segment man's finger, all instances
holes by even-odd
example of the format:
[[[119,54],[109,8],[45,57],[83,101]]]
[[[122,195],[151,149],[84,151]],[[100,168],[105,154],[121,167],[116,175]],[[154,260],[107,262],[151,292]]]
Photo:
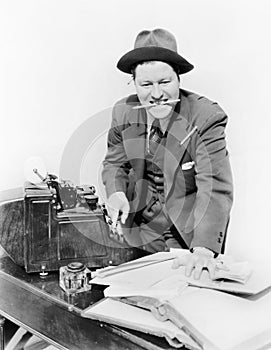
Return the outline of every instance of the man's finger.
[[[124,212],[123,210],[121,217],[121,223],[124,224],[125,224],[126,219],[127,220],[129,212],[128,214],[128,212]]]
[[[130,206],[128,201],[126,200],[122,209],[122,212],[121,221],[123,225],[128,217],[130,210]]]
[[[108,203],[107,202],[106,207],[109,217],[110,217],[112,221],[112,217],[114,216],[114,213],[116,210],[113,206]]]
[[[192,256],[188,261],[186,265],[185,274],[188,277],[190,277],[194,268],[195,264],[195,262]]]
[[[180,259],[176,257],[177,258],[174,258],[172,265],[172,269],[177,269],[180,265],[181,267]]]
[[[215,274],[215,266],[216,266],[214,262],[213,261],[209,261],[207,265],[207,268],[209,272],[210,277],[213,281]]]
[[[117,226],[117,222],[119,214],[120,213],[116,210],[111,210],[110,216],[112,221],[112,226],[115,228]]]
[[[175,269],[179,268],[181,266],[185,266],[187,263],[187,258],[185,257],[175,257],[172,264],[172,268]]]
[[[194,277],[195,279],[199,279],[201,275],[203,269],[206,265],[204,260],[203,259],[199,259],[196,263],[195,265],[194,272]]]
[[[227,265],[222,263],[223,262],[217,262],[216,265],[216,269],[219,270],[228,271],[230,270],[228,266]]]

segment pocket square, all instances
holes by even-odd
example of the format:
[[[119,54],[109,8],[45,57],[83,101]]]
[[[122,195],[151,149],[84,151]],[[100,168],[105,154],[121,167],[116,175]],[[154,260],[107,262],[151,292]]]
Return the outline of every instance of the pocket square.
[[[189,162],[187,162],[182,164],[181,166],[182,170],[187,170],[192,169],[195,164],[195,162],[193,161]]]

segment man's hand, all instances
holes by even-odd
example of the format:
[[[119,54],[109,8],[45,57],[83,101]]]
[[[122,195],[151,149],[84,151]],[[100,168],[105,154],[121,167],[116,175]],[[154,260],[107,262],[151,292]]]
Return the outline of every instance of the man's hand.
[[[193,249],[193,253],[188,254],[182,258],[178,258],[174,259],[172,267],[176,269],[180,266],[186,266],[185,270],[185,274],[188,278],[192,275],[193,269],[194,271],[193,276],[195,279],[199,279],[203,270],[203,269],[207,269],[212,280],[214,277],[216,262],[214,258],[214,253],[210,250],[206,248],[202,247],[197,247]]]
[[[113,228],[117,226],[117,221],[120,214],[122,224],[124,224],[128,216],[130,208],[129,203],[126,196],[124,192],[114,192],[108,199],[108,200],[106,204],[109,215],[112,221]]]

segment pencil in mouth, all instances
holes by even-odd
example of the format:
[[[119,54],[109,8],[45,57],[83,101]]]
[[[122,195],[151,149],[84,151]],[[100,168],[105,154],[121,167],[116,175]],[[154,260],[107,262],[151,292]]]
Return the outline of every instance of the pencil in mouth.
[[[180,101],[180,99],[176,99],[174,100],[170,100],[162,101],[154,103],[151,103],[143,105],[138,105],[133,107],[133,109],[137,109],[148,108],[157,106],[162,105],[166,105],[176,103]]]

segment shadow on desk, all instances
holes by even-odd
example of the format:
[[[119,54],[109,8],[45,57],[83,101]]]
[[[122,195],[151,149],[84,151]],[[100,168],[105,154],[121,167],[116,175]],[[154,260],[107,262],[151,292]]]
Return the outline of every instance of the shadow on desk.
[[[6,319],[5,326],[5,337],[4,342],[5,346],[5,350],[42,350],[40,349],[47,350],[56,350],[56,348],[45,341],[35,336],[31,333],[16,325],[10,321]]]

